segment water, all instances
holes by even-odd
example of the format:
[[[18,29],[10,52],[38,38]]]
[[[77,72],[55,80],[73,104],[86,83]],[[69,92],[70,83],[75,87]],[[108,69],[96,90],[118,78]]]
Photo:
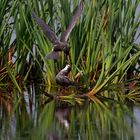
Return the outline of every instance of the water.
[[[67,102],[61,101],[58,97],[54,100],[48,100],[48,98],[43,91],[43,89],[38,86],[31,85],[27,87],[23,97],[18,99],[17,106],[9,105],[11,109],[7,110],[5,104],[1,104],[0,113],[0,139],[6,140],[17,139],[30,139],[39,140],[37,139],[44,140],[48,139],[51,140],[84,140],[82,139],[91,140],[139,140],[140,136],[139,129],[140,131],[140,122],[139,118],[140,114],[140,107],[132,104],[128,105],[123,103],[118,103],[114,100],[109,100],[99,99],[102,103],[93,102],[86,100],[84,102],[71,104]],[[63,89],[58,92],[57,88],[49,91],[55,95],[59,94],[63,95]],[[10,115],[9,115],[11,111],[15,111]]]
[[[133,128],[134,136],[134,140],[139,140],[140,138],[140,118],[139,120],[140,112],[140,107],[139,106],[135,106],[134,109],[133,113],[135,120],[134,124],[133,122],[134,127]]]

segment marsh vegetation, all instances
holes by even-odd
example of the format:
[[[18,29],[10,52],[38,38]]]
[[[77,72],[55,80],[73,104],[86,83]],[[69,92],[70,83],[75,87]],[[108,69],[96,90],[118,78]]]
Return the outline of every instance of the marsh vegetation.
[[[68,44],[70,48],[70,53],[68,59],[65,59],[64,53],[59,60],[46,60],[45,57],[52,49],[52,44],[44,35],[42,31],[31,17],[31,9],[54,30],[58,37],[65,31],[73,14],[74,9],[78,5],[79,0],[20,0],[1,0],[0,3],[0,105],[0,127],[1,139],[20,138],[38,139],[39,138],[44,139],[54,137],[61,139],[93,139],[111,139],[114,137],[117,139],[135,139],[132,131],[134,123],[133,111],[137,103],[138,106],[140,99],[140,76],[139,72],[140,54],[140,45],[137,41],[140,37],[140,14],[138,7],[140,3],[139,0],[119,0],[115,1],[111,0],[84,0],[84,5],[82,13],[75,27],[72,31],[68,40]],[[70,64],[72,68],[68,78],[82,86],[64,88],[56,84],[55,76],[66,64]],[[63,121],[63,117],[59,114],[63,114],[68,122]],[[56,122],[61,122],[62,126]]]

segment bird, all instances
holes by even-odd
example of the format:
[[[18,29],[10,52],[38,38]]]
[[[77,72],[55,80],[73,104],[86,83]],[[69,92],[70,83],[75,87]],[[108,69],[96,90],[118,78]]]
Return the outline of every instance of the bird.
[[[39,18],[33,10],[31,10],[31,14],[36,23],[38,24],[45,35],[53,45],[52,51],[51,52],[47,54],[46,59],[50,59],[57,60],[59,57],[59,52],[64,52],[64,54],[69,55],[70,47],[68,47],[68,43],[67,43],[69,36],[71,32],[75,26],[77,22],[81,15],[83,8],[83,0],[81,0],[75,11],[74,15],[72,17],[66,30],[61,34],[60,38],[59,40],[55,33],[49,26],[49,25],[44,22],[41,18]]]
[[[56,76],[56,82],[59,86],[60,85],[64,87],[73,86],[78,86],[78,84],[76,82],[72,81],[68,78],[68,74],[69,74],[71,70],[71,67],[68,63],[62,70],[61,69],[59,73],[58,71],[58,74]]]

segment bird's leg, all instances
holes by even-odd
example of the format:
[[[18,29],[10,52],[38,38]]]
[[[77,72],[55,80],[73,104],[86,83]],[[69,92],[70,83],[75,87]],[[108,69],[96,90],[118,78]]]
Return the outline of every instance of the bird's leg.
[[[71,61],[69,53],[67,56],[65,53],[65,59],[66,57],[65,61],[66,59],[66,64],[71,64]]]

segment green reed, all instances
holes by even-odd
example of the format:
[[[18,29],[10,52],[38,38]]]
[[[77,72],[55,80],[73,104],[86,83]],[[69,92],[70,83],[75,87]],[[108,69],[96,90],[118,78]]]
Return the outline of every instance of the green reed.
[[[122,109],[120,105],[112,103],[116,102],[121,102],[128,99],[134,102],[139,100],[139,87],[133,90],[123,92],[125,85],[119,93],[102,91],[117,83],[124,82],[129,75],[130,69],[134,70],[135,65],[138,61],[140,54],[139,45],[135,44],[135,38],[139,37],[136,33],[140,24],[140,13],[136,14],[136,10],[140,0],[131,1],[133,0],[120,0],[116,1],[108,0],[101,1],[87,0],[84,3],[84,9],[80,18],[70,36],[68,41],[70,48],[70,57],[68,60],[72,67],[72,73],[70,78],[82,85],[86,86],[86,89],[91,89],[84,95],[89,97],[95,104],[85,105],[85,111],[73,108],[70,114],[71,122],[68,132],[63,128],[60,133],[64,136],[65,133],[70,140],[72,135],[79,137],[82,139],[92,139],[94,134],[95,139],[102,138],[110,139],[114,138],[114,134],[119,139],[127,139],[129,130],[125,129],[127,122],[123,111],[128,108]],[[42,32],[38,26],[33,20],[30,13],[31,8],[52,28],[53,28],[59,37],[67,27],[74,9],[80,1],[78,0],[26,0],[1,0],[0,3],[0,81],[0,103],[6,108],[8,113],[11,114],[11,110],[16,112],[16,137],[14,134],[12,138],[28,138],[32,139],[39,138],[45,139],[51,130],[57,131],[60,127],[53,117],[54,117],[54,101],[41,108],[43,100],[36,102],[36,106],[40,108],[37,111],[37,117],[36,119],[34,113],[28,114],[25,99],[18,95],[23,95],[23,88],[26,89],[23,85],[27,82],[42,80],[43,78],[43,84],[51,86],[55,85],[55,75],[67,63],[64,57],[56,62],[45,59],[46,54],[51,51],[52,45]],[[74,91],[70,96],[61,96],[60,99],[68,103],[81,105],[85,100],[75,95]],[[32,91],[27,92],[30,105],[33,104],[33,93],[37,95],[43,95]],[[2,139],[11,138],[10,134],[12,130],[7,136],[7,131],[0,136]],[[12,61],[8,58],[10,48],[13,48],[13,52],[11,52],[14,60]],[[105,99],[103,100],[93,95],[100,93]],[[6,115],[0,110],[2,119]],[[4,125],[2,129],[7,130]],[[15,34],[15,38],[13,40],[13,34]],[[27,89],[33,90],[35,88],[30,89],[29,86]],[[112,101],[112,97],[117,100]],[[16,104],[13,109],[13,104]],[[106,103],[106,97],[108,99]],[[6,119],[6,125],[8,123]],[[120,87],[115,88],[119,89]]]
[[[71,78],[76,81],[76,75],[80,74],[77,82],[91,88],[91,91],[87,95],[93,95],[100,91],[104,87],[112,83],[122,82],[130,69],[134,68],[140,53],[138,45],[134,44],[136,33],[139,27],[140,21],[139,22],[140,13],[136,15],[136,10],[140,0],[130,1],[132,0],[125,1],[121,0],[117,1],[108,0],[102,1],[94,1],[88,0],[84,2],[84,8],[80,19],[73,30],[69,38],[69,46],[71,47],[70,54],[70,58],[68,61],[72,67],[72,73]],[[65,30],[72,16],[73,11],[80,1],[76,0],[61,0],[45,1],[41,0],[23,1],[24,0],[19,1],[15,0],[11,1],[5,0],[7,1],[1,1],[2,6],[0,11],[1,15],[0,33],[1,39],[1,58],[3,55],[8,56],[8,50],[11,46],[10,41],[12,37],[12,33],[15,32],[16,36],[14,53],[15,59],[14,66],[11,78],[15,81],[14,78],[19,74],[25,81],[33,79],[44,79],[46,84],[51,85],[55,83],[55,75],[66,63],[64,57],[56,62],[52,60],[46,60],[45,57],[47,53],[51,51],[52,45],[44,35],[38,26],[33,20],[30,14],[31,9],[33,9],[39,17],[43,19],[55,31],[58,36]],[[0,62],[5,64],[6,56],[4,61],[2,58]],[[7,70],[11,73],[10,69]]]

